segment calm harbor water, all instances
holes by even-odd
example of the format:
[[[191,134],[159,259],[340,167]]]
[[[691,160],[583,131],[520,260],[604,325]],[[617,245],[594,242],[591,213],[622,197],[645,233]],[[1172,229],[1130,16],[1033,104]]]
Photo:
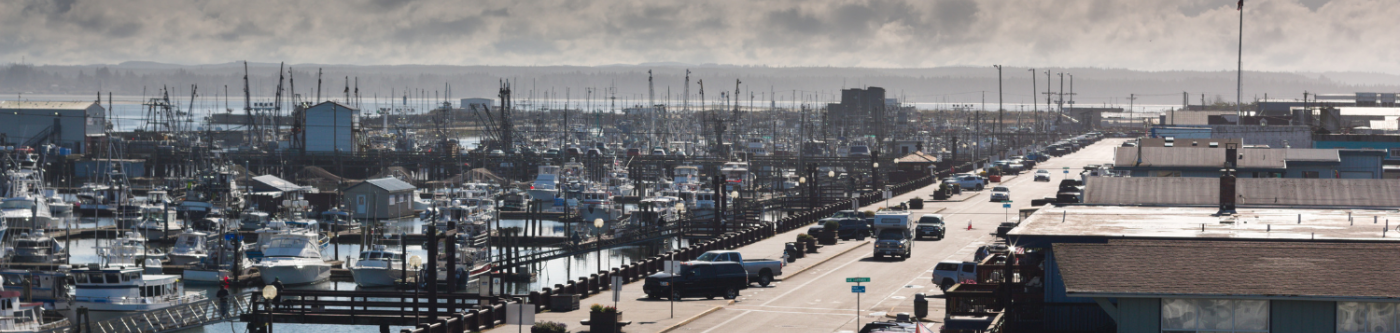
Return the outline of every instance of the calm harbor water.
[[[556,259],[532,265],[528,270],[535,275],[530,282],[506,282],[502,286],[507,294],[526,293],[596,272],[600,267],[605,269],[629,263],[682,246],[684,241],[674,239],[667,241],[586,252],[574,256]],[[110,236],[99,235],[97,239],[91,238],[74,239],[69,242],[72,264],[99,263],[95,247],[107,240]],[[379,333],[377,326],[316,325],[278,324],[275,330],[295,330],[299,332],[354,332]],[[363,245],[356,243],[333,243],[322,251],[323,257],[344,260],[350,256],[357,256]],[[314,284],[287,287],[291,289],[334,290],[356,290],[360,288],[352,282],[328,281]],[[412,233],[422,233],[423,223],[417,219],[404,219],[388,223],[392,230],[406,230]],[[187,331],[220,332],[245,332],[243,323],[230,324],[225,323],[205,326]],[[74,228],[88,228],[112,225],[112,218],[82,218],[75,221]],[[542,226],[542,234],[548,236],[564,236],[564,223],[546,220]],[[218,288],[214,285],[186,284],[186,291],[202,293],[208,297],[213,297]],[[421,244],[410,243],[406,246],[408,255],[426,257],[427,252]],[[524,226],[524,220],[501,220],[502,227]],[[151,246],[163,253],[169,252],[169,245],[158,245],[152,241]],[[549,248],[522,248],[522,254],[544,250]],[[119,315],[93,316],[97,320]],[[256,287],[247,287],[242,291],[253,292]],[[398,247],[397,241],[385,245]],[[397,332],[400,327],[392,327],[392,332]],[[493,249],[493,254],[499,254],[500,250]]]

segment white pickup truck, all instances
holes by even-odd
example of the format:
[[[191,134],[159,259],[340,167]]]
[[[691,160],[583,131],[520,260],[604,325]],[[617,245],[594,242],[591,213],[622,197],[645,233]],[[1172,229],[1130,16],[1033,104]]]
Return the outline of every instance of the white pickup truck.
[[[782,274],[782,269],[785,264],[782,260],[754,259],[743,259],[741,253],[737,251],[709,251],[702,254],[693,261],[698,262],[737,262],[741,264],[749,276],[748,280],[751,282],[756,282],[761,286],[767,287],[774,279],[774,277]]]
[[[966,281],[977,279],[977,263],[968,261],[964,262],[954,261],[941,261],[935,266],[933,274],[932,282],[942,290],[946,291],[954,285]]]

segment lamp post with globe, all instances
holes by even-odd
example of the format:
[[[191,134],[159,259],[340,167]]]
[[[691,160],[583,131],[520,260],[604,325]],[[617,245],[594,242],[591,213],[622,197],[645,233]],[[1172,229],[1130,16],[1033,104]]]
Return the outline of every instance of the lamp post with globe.
[[[598,255],[597,259],[597,267],[599,272],[602,272],[601,265],[602,261],[601,246],[602,229],[604,226],[604,220],[600,218],[595,218],[593,224],[595,227],[595,232],[596,236],[595,241],[595,247],[597,250]]]

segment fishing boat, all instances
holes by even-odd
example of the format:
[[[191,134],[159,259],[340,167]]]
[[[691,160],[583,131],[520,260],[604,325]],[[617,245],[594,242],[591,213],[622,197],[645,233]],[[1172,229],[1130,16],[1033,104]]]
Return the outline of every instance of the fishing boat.
[[[12,259],[15,262],[26,263],[37,263],[60,264],[65,263],[68,258],[68,253],[66,249],[52,238],[46,235],[42,229],[33,229],[33,230],[16,234],[13,240],[13,249],[8,252],[12,253]]]
[[[56,320],[47,320],[43,314],[45,309],[42,302],[21,302],[22,290],[11,290],[3,288],[3,283],[0,283],[0,333],[17,333],[40,332],[58,329],[69,325],[68,319],[60,317]]]
[[[177,275],[148,274],[138,267],[122,265],[105,266],[94,263],[83,269],[72,271],[74,279],[74,289],[73,306],[86,308],[92,311],[147,311],[196,302],[206,299],[201,293],[186,293]]]
[[[7,269],[0,272],[0,279],[5,290],[20,290],[25,291],[25,300],[41,303],[46,309],[61,310],[70,309],[72,304],[68,303],[72,298],[69,272],[65,266],[59,271],[48,271],[25,269]]]
[[[209,257],[208,250],[206,245],[209,234],[190,229],[186,229],[179,234],[175,245],[169,254],[172,265],[189,265],[197,263],[204,260]]]
[[[321,248],[316,239],[303,235],[291,233],[275,234],[263,250],[263,258],[254,266],[259,270],[263,283],[270,284],[278,280],[287,285],[308,284],[328,280],[330,276],[331,265],[324,261],[321,252]]]
[[[559,192],[560,174],[560,167],[552,165],[540,165],[538,173],[528,192],[531,198],[537,200],[543,200],[547,202],[553,202],[561,193]]]
[[[610,193],[598,188],[591,188],[582,192],[577,209],[582,221],[593,221],[596,219],[601,219],[607,222],[617,221],[622,215],[622,209],[616,206]]]
[[[236,234],[229,234],[224,237],[208,242],[210,255],[182,271],[182,277],[186,283],[203,284],[216,284],[228,279],[232,279],[249,273],[254,265],[246,256],[242,255],[246,248]]]
[[[362,251],[357,259],[351,262],[350,269],[356,284],[361,287],[377,287],[392,286],[399,282],[404,275],[411,276],[416,276],[420,270],[416,267],[405,267],[405,260],[404,253],[398,250],[391,249],[381,243],[373,246],[370,250]]]

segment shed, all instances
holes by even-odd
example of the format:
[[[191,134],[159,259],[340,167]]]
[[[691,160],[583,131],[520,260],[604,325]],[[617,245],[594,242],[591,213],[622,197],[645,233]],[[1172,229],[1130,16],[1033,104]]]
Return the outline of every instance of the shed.
[[[359,130],[358,109],[333,102],[324,102],[307,108],[304,112],[305,124],[305,148],[307,152],[344,152],[353,153],[358,151],[356,143]]]
[[[395,178],[381,178],[367,180],[347,188],[344,193],[352,208],[353,218],[386,219],[405,217],[415,213],[412,207],[413,193],[417,187]]]

